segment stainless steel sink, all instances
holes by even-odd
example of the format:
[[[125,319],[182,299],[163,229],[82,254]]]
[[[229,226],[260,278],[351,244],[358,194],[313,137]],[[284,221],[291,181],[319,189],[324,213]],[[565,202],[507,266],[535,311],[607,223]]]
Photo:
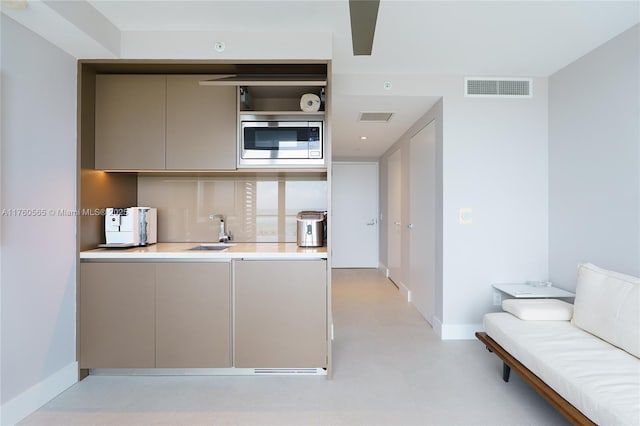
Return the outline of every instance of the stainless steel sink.
[[[203,244],[191,248],[187,250],[206,250],[221,251],[226,250],[232,246],[228,244]]]

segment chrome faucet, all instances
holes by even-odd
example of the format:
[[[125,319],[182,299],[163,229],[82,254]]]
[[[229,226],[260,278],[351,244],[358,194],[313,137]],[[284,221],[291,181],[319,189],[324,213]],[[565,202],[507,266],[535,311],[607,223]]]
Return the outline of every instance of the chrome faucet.
[[[210,221],[211,220],[219,219],[220,221],[220,226],[218,235],[219,241],[220,242],[227,242],[231,240],[232,239],[231,234],[226,232],[225,227],[225,219],[224,215],[220,214],[213,214],[209,216]]]

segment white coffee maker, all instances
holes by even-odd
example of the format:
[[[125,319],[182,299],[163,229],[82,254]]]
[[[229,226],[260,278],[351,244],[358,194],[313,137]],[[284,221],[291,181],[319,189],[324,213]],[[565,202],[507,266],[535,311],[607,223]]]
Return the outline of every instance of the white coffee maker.
[[[106,244],[101,245],[101,247],[127,247],[142,246],[157,243],[157,209],[148,207],[130,207],[128,208],[107,208],[105,215],[105,228]]]

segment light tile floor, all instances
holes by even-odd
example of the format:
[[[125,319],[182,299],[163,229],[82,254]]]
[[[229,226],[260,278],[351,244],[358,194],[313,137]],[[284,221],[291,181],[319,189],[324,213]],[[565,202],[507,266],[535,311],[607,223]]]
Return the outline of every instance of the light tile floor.
[[[501,380],[501,362],[477,341],[440,341],[428,324],[412,306],[402,299],[396,288],[380,271],[363,269],[353,270],[333,270],[333,308],[335,328],[333,347],[334,379],[328,380],[321,376],[276,377],[236,376],[121,377],[107,376],[91,376],[72,387],[24,420],[21,425],[418,425],[567,425],[566,421],[514,373],[508,385]]]

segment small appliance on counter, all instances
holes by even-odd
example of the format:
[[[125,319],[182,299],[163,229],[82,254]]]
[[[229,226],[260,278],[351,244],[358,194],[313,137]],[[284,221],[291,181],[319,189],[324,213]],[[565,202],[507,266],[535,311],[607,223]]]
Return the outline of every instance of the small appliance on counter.
[[[128,208],[107,208],[105,215],[105,228],[106,244],[99,245],[99,247],[108,248],[122,248],[148,245],[157,243],[157,209],[148,207],[130,207]]]
[[[322,247],[324,244],[325,226],[326,216],[324,212],[320,211],[302,211],[297,214],[297,245],[300,247]]]

